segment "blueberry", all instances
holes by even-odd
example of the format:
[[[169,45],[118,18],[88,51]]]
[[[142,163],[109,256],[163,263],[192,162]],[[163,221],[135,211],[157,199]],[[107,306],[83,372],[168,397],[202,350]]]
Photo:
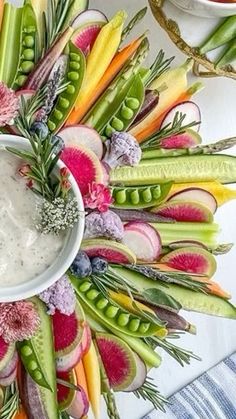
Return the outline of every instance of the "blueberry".
[[[30,131],[32,134],[36,134],[41,140],[45,140],[47,137],[49,133],[49,130],[47,125],[42,122],[38,121],[35,121],[31,126]]]
[[[92,269],[90,260],[86,253],[82,251],[79,251],[75,259],[70,268],[70,269],[72,273],[73,274],[78,277],[83,278],[90,276],[92,272]]]
[[[53,146],[55,143],[54,152],[55,154],[59,154],[65,147],[65,145],[64,141],[60,136],[52,135],[51,137],[51,141],[50,141]]]
[[[109,266],[107,261],[105,259],[98,257],[96,257],[91,260],[92,269],[92,273],[97,275],[101,275],[106,273],[108,269]]]

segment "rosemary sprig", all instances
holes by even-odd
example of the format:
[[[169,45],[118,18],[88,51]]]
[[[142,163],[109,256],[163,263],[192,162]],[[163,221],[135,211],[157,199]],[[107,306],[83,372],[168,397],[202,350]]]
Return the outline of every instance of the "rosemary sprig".
[[[170,136],[184,133],[186,130],[194,127],[200,124],[199,123],[199,122],[194,121],[184,125],[184,122],[186,118],[186,115],[178,112],[177,111],[174,117],[173,122],[168,124],[158,131],[154,136],[150,137],[143,142],[141,146],[142,150],[150,149],[160,147],[160,142],[166,138],[169,138]]]
[[[20,400],[18,388],[16,383],[13,383],[12,385],[6,388],[4,396],[3,405],[0,410],[0,419],[8,419],[14,417],[14,416],[18,411],[20,407]]]
[[[191,359],[195,359],[196,360],[201,361],[201,358],[200,358],[192,352],[185,349],[179,347],[170,342],[167,341],[168,337],[165,339],[159,339],[158,337],[154,336],[152,337],[144,339],[146,343],[153,347],[153,349],[155,349],[157,345],[158,346],[165,350],[169,355],[173,358],[182,366],[185,364],[189,365],[191,361]]]
[[[48,0],[47,5],[47,11],[44,15],[45,36],[44,39],[44,54],[48,50],[55,41],[57,37],[60,33],[65,27],[67,20],[68,15],[76,0]]]
[[[148,401],[152,403],[153,407],[162,411],[163,412],[165,412],[165,404],[169,403],[167,399],[163,396],[160,393],[157,388],[155,384],[151,382],[153,380],[150,378],[148,376],[144,384],[137,390],[133,392],[135,396],[139,399],[141,398]]]
[[[160,77],[162,73],[168,69],[171,63],[174,59],[176,57],[167,58],[169,59],[163,59],[165,58],[165,54],[163,50],[160,50],[155,60],[150,68],[150,72],[145,80],[145,84],[147,88],[148,88],[155,78]]]
[[[131,20],[128,24],[124,29],[122,33],[121,40],[122,43],[128,36],[135,26],[143,19],[147,12],[147,7],[146,7],[137,12],[137,13]]]

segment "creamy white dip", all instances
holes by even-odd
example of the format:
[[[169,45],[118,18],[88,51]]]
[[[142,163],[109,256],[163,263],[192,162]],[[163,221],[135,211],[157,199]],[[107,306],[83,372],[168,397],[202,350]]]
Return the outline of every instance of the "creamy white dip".
[[[22,161],[7,151],[1,151],[0,152],[0,287],[16,285],[30,280],[42,273],[51,265],[52,265],[62,249],[65,241],[65,236],[56,236],[52,234],[42,234],[37,231],[36,226],[38,197],[30,190],[25,186],[25,180],[17,173]]]

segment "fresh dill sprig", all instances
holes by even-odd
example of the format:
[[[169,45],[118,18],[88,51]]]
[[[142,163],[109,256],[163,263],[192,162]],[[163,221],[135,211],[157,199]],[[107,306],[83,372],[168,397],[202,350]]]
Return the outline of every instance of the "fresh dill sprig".
[[[155,384],[153,383],[151,378],[147,377],[145,383],[137,390],[133,392],[135,396],[139,399],[142,398],[143,400],[151,402],[154,408],[163,412],[165,412],[165,404],[169,403],[167,399],[163,396],[160,393],[157,388]]]
[[[0,410],[0,419],[8,419],[14,417],[15,414],[19,411],[20,405],[20,400],[19,391],[17,386],[15,382],[12,385],[6,388],[4,396],[3,404]]]
[[[148,88],[150,86],[154,79],[161,76],[162,73],[169,69],[171,63],[174,59],[176,57],[170,57],[172,58],[165,59],[165,54],[163,50],[160,50],[155,60],[150,68],[150,72],[145,80],[145,86]]]
[[[185,119],[186,119],[186,115],[180,112],[176,112],[175,116],[174,117],[173,122],[168,124],[158,131],[154,136],[150,137],[143,142],[141,146],[142,150],[151,149],[155,149],[159,147],[160,147],[161,141],[171,136],[178,135],[183,133],[188,129],[192,128],[200,124],[199,123],[199,122],[194,121],[184,125]]]

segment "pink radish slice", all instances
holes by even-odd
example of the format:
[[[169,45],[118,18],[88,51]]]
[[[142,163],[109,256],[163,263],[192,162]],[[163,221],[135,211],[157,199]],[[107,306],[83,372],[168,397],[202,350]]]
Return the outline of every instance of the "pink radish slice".
[[[92,48],[101,29],[104,24],[103,22],[97,22],[95,23],[89,23],[77,29],[76,31],[72,37],[72,43],[78,48],[86,55],[89,53]]]
[[[132,392],[136,390],[141,387],[144,383],[146,379],[147,375],[147,369],[145,364],[141,359],[135,352],[134,355],[136,363],[136,375],[134,381],[125,389],[121,391],[128,392]]]
[[[64,141],[66,147],[81,146],[89,149],[95,153],[97,157],[101,160],[103,155],[103,146],[101,138],[99,134],[95,130],[84,125],[74,125],[67,127],[63,128],[58,134]]]
[[[98,10],[94,9],[90,9],[90,10],[85,11],[76,16],[71,25],[74,29],[75,30],[76,30],[81,27],[90,23],[91,24],[99,22],[106,24],[108,22],[107,18],[103,13]]]
[[[124,228],[124,234],[123,243],[127,245],[135,254],[139,260],[150,262],[157,260],[160,255],[161,249],[161,245],[160,238],[156,232],[152,227],[145,223],[139,222],[131,222],[126,224]]]
[[[83,388],[79,386],[80,390],[81,391],[77,391],[74,399],[71,405],[67,410],[67,412],[70,416],[71,418],[76,419],[81,419],[86,415],[87,415],[89,408],[89,403],[85,392]]]
[[[209,192],[203,189],[199,188],[186,188],[186,189],[171,196],[168,200],[169,201],[182,201],[180,202],[187,201],[194,201],[204,205],[214,214],[216,212],[217,208],[217,202],[214,196]]]
[[[73,351],[68,354],[60,357],[56,358],[56,370],[59,372],[67,372],[74,368],[78,363],[82,357],[82,347],[80,343]]]
[[[167,114],[162,121],[160,129],[161,129],[167,125],[173,123],[175,117],[177,112],[180,114],[186,115],[184,120],[183,125],[186,125],[193,122],[198,122],[199,124],[191,128],[198,132],[200,128],[201,118],[201,113],[199,107],[194,102],[190,101],[186,101],[174,106]]]
[[[202,140],[199,134],[195,131],[191,129],[187,129],[184,133],[179,134],[163,139],[160,144],[162,148],[169,149],[182,149],[195,147],[196,145],[200,144]]]

